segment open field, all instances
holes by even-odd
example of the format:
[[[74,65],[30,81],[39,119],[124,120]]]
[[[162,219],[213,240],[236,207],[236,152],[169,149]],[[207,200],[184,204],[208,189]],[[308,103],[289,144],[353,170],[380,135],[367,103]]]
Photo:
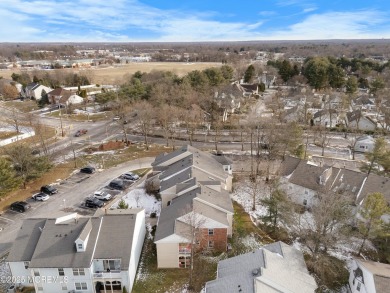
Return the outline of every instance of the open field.
[[[92,83],[103,84],[121,84],[124,80],[124,75],[131,75],[138,71],[150,73],[152,70],[167,71],[171,71],[180,76],[182,76],[191,71],[196,70],[201,70],[212,67],[218,67],[222,65],[221,63],[208,62],[202,63],[165,62],[141,62],[139,63],[133,63],[122,65],[117,65],[104,67],[84,69],[64,69],[50,70],[47,72],[55,72],[57,73],[62,71],[67,72],[82,73],[86,75],[90,78]],[[0,75],[4,78],[11,78],[12,73],[20,73],[21,69],[16,69],[12,70],[0,70]],[[33,70],[26,72],[33,72]]]

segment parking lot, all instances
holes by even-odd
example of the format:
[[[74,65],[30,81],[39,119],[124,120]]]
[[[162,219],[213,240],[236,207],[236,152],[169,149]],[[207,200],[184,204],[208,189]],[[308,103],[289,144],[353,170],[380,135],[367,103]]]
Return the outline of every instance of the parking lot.
[[[27,218],[46,217],[54,217],[63,212],[76,212],[82,215],[94,215],[95,209],[85,208],[83,204],[86,198],[90,196],[96,191],[101,190],[105,190],[115,197],[106,205],[109,206],[115,201],[120,199],[124,192],[119,190],[113,190],[106,187],[114,179],[118,177],[122,174],[131,170],[149,167],[154,158],[142,158],[134,161],[121,164],[108,170],[99,170],[93,174],[85,174],[78,172],[74,172],[68,179],[58,182],[53,179],[54,186],[58,189],[58,193],[53,195],[46,201],[34,201],[31,197],[26,200],[32,207],[23,213],[8,210],[0,215],[0,255],[4,252],[8,250],[15,238],[17,230],[20,228],[23,219]],[[137,185],[137,182],[129,185],[128,190]]]

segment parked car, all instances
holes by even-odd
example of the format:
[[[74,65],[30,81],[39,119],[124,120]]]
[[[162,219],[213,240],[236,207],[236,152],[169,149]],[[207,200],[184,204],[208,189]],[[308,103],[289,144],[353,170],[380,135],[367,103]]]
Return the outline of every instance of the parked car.
[[[27,202],[23,201],[15,201],[17,202],[13,202],[10,206],[10,209],[14,211],[21,212],[25,212],[31,207]]]
[[[112,118],[114,119],[112,120],[117,121],[121,119],[121,117],[117,115]]]
[[[104,202],[94,197],[90,197],[92,198],[87,198],[85,201],[85,206],[91,208],[100,208],[104,206]]]
[[[75,137],[78,137],[83,135],[87,133],[89,131],[86,129],[81,129],[79,130],[75,133]]]
[[[33,199],[36,201],[45,201],[49,199],[49,195],[42,192],[35,194],[32,196],[32,200]]]
[[[103,201],[110,201],[108,200],[112,199],[112,195],[105,191],[96,191],[93,196],[93,197]]]
[[[117,179],[115,180],[114,180],[109,183],[109,187],[113,189],[119,190],[123,190],[126,189],[126,185],[123,180],[119,180]]]
[[[96,169],[94,167],[90,166],[87,166],[82,168],[81,167],[80,172],[83,173],[91,174],[95,173]]]
[[[58,193],[58,190],[54,187],[50,185],[46,185],[41,187],[40,191],[46,194],[51,195]]]
[[[139,179],[139,175],[136,174],[132,172],[128,172],[123,174],[122,173],[121,178],[126,180],[130,180],[134,181]]]

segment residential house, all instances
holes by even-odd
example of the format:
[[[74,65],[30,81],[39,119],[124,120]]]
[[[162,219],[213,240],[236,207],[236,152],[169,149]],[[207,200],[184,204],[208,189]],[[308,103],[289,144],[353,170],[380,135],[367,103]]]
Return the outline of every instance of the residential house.
[[[170,201],[168,206],[161,210],[160,216],[158,220],[154,243],[156,244],[158,268],[186,268],[190,266],[192,250],[227,251],[227,239],[232,236],[232,225],[234,212],[231,200],[228,192],[222,189],[220,183],[215,181],[202,182],[200,181],[194,184],[194,188],[187,189],[183,185],[185,191],[181,194]]]
[[[7,259],[12,275],[20,280],[21,285],[35,287],[35,292],[82,292],[88,293],[109,292],[121,292],[125,286],[129,293],[133,285],[145,235],[145,213],[143,209],[108,211],[103,215],[91,217],[81,217],[76,213],[56,218],[33,218],[24,220],[9,254]]]
[[[375,139],[371,136],[362,136],[358,138],[357,137],[356,142],[354,147],[354,151],[357,152],[372,152],[374,148],[375,143]]]
[[[64,97],[60,99],[60,103],[62,104],[66,104],[67,106],[71,105],[80,104],[84,102],[84,98],[81,97],[76,94],[72,94],[72,95],[68,97]]]
[[[223,111],[222,120],[222,121],[226,121],[228,117],[229,114],[233,114],[236,110],[240,108],[241,105],[242,93],[239,88],[237,84],[229,84],[219,90],[219,91],[215,92],[214,99],[216,102],[219,108]]]
[[[363,114],[361,110],[354,110],[356,111],[348,112],[346,115],[345,123],[348,128],[353,129],[368,131],[374,131],[377,127],[377,123],[374,121],[369,117]]]
[[[244,97],[248,97],[257,96],[259,93],[258,85],[256,84],[239,84],[240,88],[243,92],[243,95]]]
[[[324,109],[316,112],[313,116],[313,120],[315,125],[323,126],[328,127],[334,127],[337,125],[339,117],[338,116],[338,112],[334,109]]]
[[[178,195],[178,184],[194,184],[193,177],[198,181],[215,181],[221,184],[221,188],[228,191],[232,191],[232,168],[228,161],[221,162],[223,156],[217,156],[199,150],[191,146],[187,145],[171,153],[159,155],[152,164],[154,172],[161,172],[156,175],[160,182],[160,193],[162,201],[162,208],[166,207],[169,201]]]
[[[65,104],[66,102],[72,94],[72,92],[68,90],[62,88],[58,88],[48,92],[48,98],[50,103],[54,105],[58,105]]]
[[[365,95],[363,95],[358,97],[352,101],[352,106],[354,109],[358,109],[362,110],[369,111],[375,110],[376,106],[374,102],[374,101],[367,96]]]
[[[376,192],[382,193],[390,205],[390,178],[377,175],[373,173],[367,174],[343,168],[338,168],[331,166],[319,166],[311,162],[288,156],[282,163],[280,170],[281,180],[280,178],[281,186],[295,203],[309,207],[313,207],[317,203],[319,194],[327,192],[342,192],[350,196],[354,201],[357,207],[361,207],[369,194]],[[386,221],[390,221],[390,215],[384,215],[383,218]]]
[[[353,259],[352,263],[350,267],[349,285],[352,293],[384,293],[389,292],[390,284],[390,265],[372,261],[360,259]]]
[[[296,203],[310,208],[316,205],[318,201],[318,195],[323,193],[332,192],[343,192],[355,199],[360,193],[366,177],[366,174],[346,169],[338,168],[330,166],[318,166],[306,161],[291,157],[286,157],[283,163],[280,171],[282,188],[285,190],[289,198]]]
[[[296,293],[313,293],[318,288],[315,279],[309,274],[301,251],[282,242],[277,242],[266,245],[261,248],[251,252],[223,260],[218,263],[217,276],[215,280],[207,282],[205,286],[205,293],[234,293],[238,292],[247,293],[255,292]]]
[[[45,92],[46,94],[52,91],[52,89],[38,83],[30,83],[25,87],[24,91],[21,92],[21,95],[25,98],[38,100],[39,101],[42,97],[42,93]]]

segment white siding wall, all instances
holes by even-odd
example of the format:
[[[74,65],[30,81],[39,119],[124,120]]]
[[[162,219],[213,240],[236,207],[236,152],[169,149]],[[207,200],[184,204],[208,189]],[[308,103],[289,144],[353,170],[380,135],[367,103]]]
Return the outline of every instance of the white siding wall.
[[[178,256],[179,244],[177,243],[158,243],[156,244],[157,250],[157,254],[158,268],[178,268],[179,266],[179,254]]]
[[[128,271],[129,277],[129,281],[126,285],[124,282],[126,280],[123,280],[123,285],[125,285],[128,292],[131,292],[132,286],[133,286],[136,273],[144,241],[146,232],[145,223],[145,210],[143,210],[136,214],[136,223],[134,229],[134,236],[130,262]]]
[[[25,269],[24,262],[9,262],[9,265],[12,275],[15,279],[16,280],[20,281],[19,283],[15,284],[17,285],[20,283],[23,285],[28,286],[32,286],[32,284],[30,284],[29,285],[28,280],[31,275],[30,271],[29,269]]]
[[[285,191],[290,199],[294,202],[300,205],[304,205],[305,199],[306,201],[306,206],[309,208],[314,206],[316,202],[316,197],[315,199],[316,194],[313,190],[302,187],[285,181],[285,182],[281,181],[282,185],[282,187]]]
[[[360,286],[360,291],[357,290],[358,282],[358,280],[355,280],[355,284],[353,284],[354,275],[353,272],[358,266],[358,262],[354,261],[353,262],[350,269],[349,283],[352,293],[376,293],[373,275],[363,267],[359,266],[363,273],[364,283],[365,284],[361,283]]]

